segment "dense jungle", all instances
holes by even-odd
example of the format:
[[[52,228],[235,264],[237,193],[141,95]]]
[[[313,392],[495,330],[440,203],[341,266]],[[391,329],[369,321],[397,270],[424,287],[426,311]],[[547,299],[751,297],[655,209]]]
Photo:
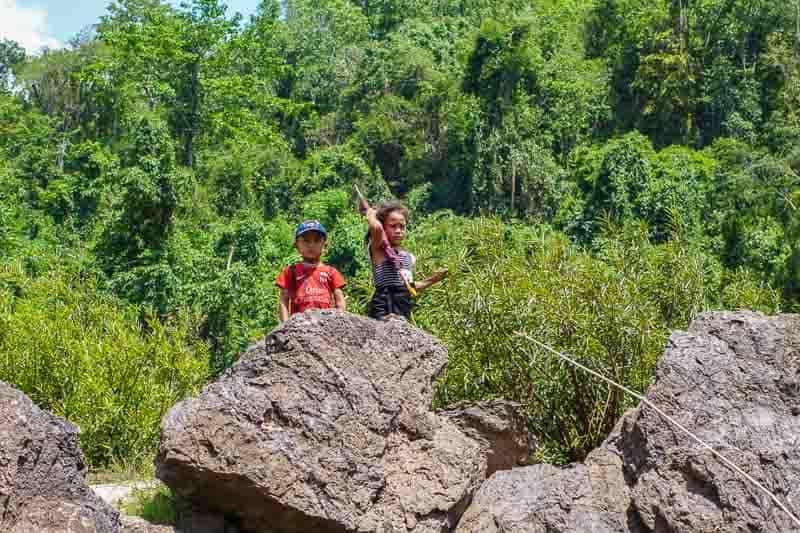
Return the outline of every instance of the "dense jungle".
[[[451,359],[437,386],[436,405],[498,397],[519,401],[541,445],[534,460],[562,463],[581,459],[605,437],[632,400],[577,372],[517,334],[523,331],[638,391],[646,390],[669,335],[704,310],[745,308],[772,313],[800,308],[800,0],[267,0],[247,19],[228,10],[223,0],[189,0],[177,8],[158,0],[116,0],[98,23],[75,36],[66,48],[31,54],[10,40],[0,43],[0,379],[18,385],[39,405],[80,425],[83,450],[95,470],[151,461],[165,410],[232,365],[243,350],[278,324],[276,274],[299,257],[293,246],[295,224],[318,218],[331,232],[324,259],[347,276],[348,310],[362,314],[373,287],[364,244],[365,222],[354,206],[354,183],[374,202],[397,197],[412,209],[407,247],[418,256],[420,276],[447,266],[451,277],[422,296],[413,321],[445,342]]]

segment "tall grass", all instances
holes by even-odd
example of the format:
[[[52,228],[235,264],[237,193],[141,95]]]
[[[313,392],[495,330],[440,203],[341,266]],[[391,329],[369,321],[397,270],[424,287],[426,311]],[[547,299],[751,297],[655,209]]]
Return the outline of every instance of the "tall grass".
[[[540,443],[539,458],[553,462],[577,461],[603,440],[632,400],[524,341],[517,333],[523,332],[579,358],[584,364],[636,390],[646,390],[671,329],[686,327],[698,313],[711,308],[748,308],[772,312],[778,309],[780,299],[774,291],[756,284],[746,271],[728,271],[674,225],[673,235],[658,245],[650,242],[645,226],[610,227],[587,249],[578,248],[568,237],[543,225],[511,224],[485,217],[467,219],[443,213],[416,220],[406,246],[419,257],[418,278],[445,264],[453,273],[447,281],[424,294],[415,313],[416,322],[442,339],[451,351],[448,367],[437,388],[436,405],[500,397],[520,402]],[[157,444],[160,418],[174,402],[198,388],[208,376],[209,352],[185,319],[139,321],[141,309],[125,305],[97,289],[94,282],[64,268],[41,269],[35,278],[27,275],[17,263],[0,264],[0,378],[18,385],[40,405],[78,424],[82,429],[82,445],[92,465],[101,467],[149,460]],[[350,218],[334,231],[331,254],[343,271],[352,266],[348,282],[349,310],[362,313],[371,292],[371,273],[363,257],[363,221]],[[251,295],[237,304],[257,312],[253,306],[273,304]],[[234,333],[236,328],[219,328],[220,333]],[[234,284],[237,293],[250,290]]]
[[[160,419],[170,406],[202,384],[208,374],[208,354],[205,345],[192,340],[186,322],[178,319],[164,323],[154,319],[139,321],[140,309],[124,305],[99,291],[91,280],[85,280],[76,274],[55,270],[35,278],[28,277],[18,263],[0,265],[0,379],[15,385],[29,395],[39,406],[71,421],[81,427],[81,445],[91,465],[101,468],[113,463],[149,460],[157,445]]]
[[[640,392],[649,386],[655,365],[672,328],[683,328],[702,310],[719,307],[746,307],[775,312],[779,299],[775,292],[758,287],[745,273],[726,274],[721,266],[677,236],[663,245],[650,244],[646,227],[610,228],[591,252],[579,249],[565,236],[542,227],[508,225],[492,219],[467,220],[445,217],[422,224],[414,238],[422,269],[441,263],[449,264],[452,274],[446,283],[421,300],[416,321],[443,339],[450,349],[449,365],[437,389],[436,404],[445,405],[456,401],[502,397],[522,403],[533,431],[541,441],[540,459],[557,462],[580,460],[604,439],[625,409],[634,405],[629,398],[525,341],[516,334],[521,331],[575,356],[586,365]]]

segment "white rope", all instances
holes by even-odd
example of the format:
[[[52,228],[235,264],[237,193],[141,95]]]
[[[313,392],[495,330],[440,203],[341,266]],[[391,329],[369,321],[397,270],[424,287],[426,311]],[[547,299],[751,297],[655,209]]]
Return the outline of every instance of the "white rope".
[[[573,365],[638,399],[656,412],[714,455],[725,464],[741,475],[765,493],[779,508],[785,512],[796,525],[800,528],[800,519],[796,516],[767,488],[730,460],[715,450],[709,445],[642,395],[622,385],[583,365],[575,360],[530,336],[522,332],[516,332],[517,335],[537,345]]]

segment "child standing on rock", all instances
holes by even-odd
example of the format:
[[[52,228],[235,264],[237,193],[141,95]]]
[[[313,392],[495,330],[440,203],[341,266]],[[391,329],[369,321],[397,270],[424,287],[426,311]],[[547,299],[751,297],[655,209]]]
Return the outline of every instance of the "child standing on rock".
[[[295,233],[295,247],[304,260],[285,268],[276,279],[276,284],[280,289],[279,313],[281,322],[287,320],[290,315],[303,312],[309,309],[328,309],[334,307],[342,311],[346,310],[345,296],[342,290],[346,283],[342,275],[334,268],[320,262],[327,240],[327,233],[320,221],[305,221],[298,226]]]
[[[409,319],[414,306],[414,300],[417,294],[445,278],[448,273],[447,269],[441,269],[423,281],[414,282],[413,271],[416,260],[410,252],[399,248],[405,238],[409,212],[400,202],[385,202],[376,209],[369,206],[359,193],[360,209],[366,216],[368,224],[368,251],[372,266],[375,291],[368,307],[368,314],[371,318],[380,319],[392,314],[399,315]]]

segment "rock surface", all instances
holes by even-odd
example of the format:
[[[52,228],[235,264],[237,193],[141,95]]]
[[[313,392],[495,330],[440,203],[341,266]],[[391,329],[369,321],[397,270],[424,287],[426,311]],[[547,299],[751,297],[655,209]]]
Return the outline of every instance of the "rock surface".
[[[7,533],[103,533],[120,531],[119,514],[94,494],[85,481],[86,464],[78,442],[78,429],[68,422],[40,409],[22,392],[0,381],[0,531]]]
[[[176,404],[162,421],[162,440],[157,462],[157,476],[197,507],[223,515],[243,531],[294,532],[443,532],[453,527],[475,489],[493,471],[508,468],[526,458],[530,450],[525,425],[513,406],[499,402],[451,410],[439,415],[430,411],[433,383],[447,362],[446,350],[434,338],[400,320],[377,321],[344,313],[329,311],[297,315],[247,351],[237,363],[196,398]]]
[[[496,473],[478,492],[457,528],[458,533],[489,532],[597,532],[668,533],[757,532],[782,533],[800,530],[795,523],[764,494],[644,404],[626,414],[603,445],[584,462],[561,470],[545,464]],[[705,313],[691,324],[689,331],[674,333],[657,368],[655,381],[646,398],[750,474],[787,504],[797,516],[800,510],[800,316],[784,315],[771,318],[752,312],[722,313]]]
[[[143,519],[138,517],[128,516],[122,516],[122,533],[184,533],[179,530],[171,526],[158,525],[150,523]],[[203,532],[190,532],[193,533],[205,533]],[[190,533],[188,530],[186,533]]]
[[[498,472],[482,486],[458,525],[457,532],[506,533],[565,533],[570,532],[613,533],[626,531],[626,510],[629,504],[628,490],[625,485],[619,457],[599,449],[588,458],[586,464],[575,464],[568,468],[560,468],[545,464]]]
[[[94,484],[90,486],[96,495],[108,504],[116,508],[122,505],[133,496],[134,492],[155,489],[160,483],[156,480],[148,481],[132,481],[120,483],[116,483]]]

